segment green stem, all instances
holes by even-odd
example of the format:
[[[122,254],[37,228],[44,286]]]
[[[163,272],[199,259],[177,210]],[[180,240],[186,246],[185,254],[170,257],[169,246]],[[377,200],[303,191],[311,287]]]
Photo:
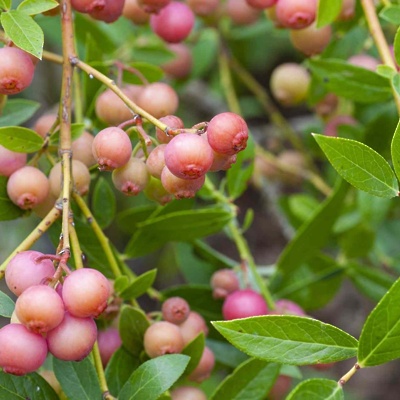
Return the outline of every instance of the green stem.
[[[72,253],[74,258],[75,264],[76,269],[79,269],[84,268],[83,261],[83,253],[80,246],[79,239],[77,235],[76,230],[73,224],[70,224],[70,236],[72,248]]]
[[[361,368],[359,364],[357,363],[338,381],[338,384],[343,387],[360,368]]]
[[[104,370],[102,363],[99,349],[98,344],[98,342],[96,341],[92,350],[92,354],[95,368],[97,373],[98,379],[99,377],[100,388],[102,391],[104,400],[115,400],[115,399],[109,392],[108,386],[106,380]]]

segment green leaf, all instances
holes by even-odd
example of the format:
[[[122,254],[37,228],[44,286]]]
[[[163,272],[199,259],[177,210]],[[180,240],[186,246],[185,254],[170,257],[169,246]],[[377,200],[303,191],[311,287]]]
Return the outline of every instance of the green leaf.
[[[334,21],[339,14],[341,10],[343,0],[319,0],[318,4],[317,17],[317,27],[319,28],[328,25]]]
[[[12,0],[0,0],[0,9],[3,10],[8,10],[10,9],[12,4]]]
[[[11,298],[4,293],[5,292],[0,291],[0,316],[6,317],[7,318],[11,318],[11,316],[14,310],[15,306],[15,304]]]
[[[122,347],[115,352],[109,361],[106,368],[105,373],[106,378],[109,389],[111,394],[116,397],[124,385],[128,380],[134,370],[135,370],[139,367],[140,363],[139,359],[135,357],[125,349]]]
[[[139,72],[135,74],[134,72],[123,70],[123,76],[122,81],[131,84],[136,84],[141,85],[144,83],[142,78],[145,78],[149,83],[156,82],[160,81],[164,76],[164,71],[159,67],[155,65],[151,64],[147,62],[135,62],[128,65],[133,69]]]
[[[72,123],[74,124],[71,124],[71,140],[73,141],[79,138],[83,133],[85,129],[85,124],[76,123]],[[50,140],[50,144],[55,145],[59,145],[60,131],[58,130],[51,135]]]
[[[345,332],[336,327],[307,317],[268,315],[228,321],[213,322],[214,327],[230,342],[240,350],[251,356],[267,361],[296,365],[303,365],[334,362],[354,357],[357,351],[357,340]]]
[[[399,65],[400,63],[400,28],[398,28],[396,32],[393,44],[393,49],[396,63]]]
[[[400,279],[398,279],[389,290],[369,315],[364,325],[359,339],[358,362],[360,366],[365,367],[379,365],[390,361],[400,357],[400,343],[398,339],[400,332],[400,309],[398,305],[400,301]]]
[[[369,70],[352,65],[345,61],[336,59],[310,59],[306,62],[313,74],[320,80],[322,85],[329,91],[351,100],[364,103],[373,102],[379,102],[387,100],[392,96],[390,82],[389,80]]]
[[[193,61],[193,65],[191,73],[191,78],[197,78],[202,76],[208,72],[212,67],[215,63],[216,57],[218,53],[219,45],[219,41],[217,32],[212,28],[204,28],[197,39],[195,44],[192,49]]]
[[[33,15],[40,14],[40,13],[48,11],[58,6],[59,4],[57,1],[53,0],[24,0],[17,8],[17,10],[25,13],[29,15]]]
[[[372,149],[363,143],[348,139],[333,137],[329,137],[322,135],[312,134],[337,172],[347,181],[355,187],[376,196],[389,198],[396,197],[399,191],[398,183],[393,171],[385,159]]]
[[[285,248],[277,262],[277,267],[279,271],[286,273],[290,273],[306,261],[311,258],[324,246],[328,239],[333,226],[341,211],[341,207],[348,189],[348,185],[344,182],[340,181],[334,192],[316,209],[308,221],[300,227],[295,236]]]
[[[254,142],[250,135],[246,149],[238,154],[236,163],[233,164],[231,168],[228,169],[227,176],[227,185],[229,196],[233,199],[238,198],[247,188],[249,180],[253,172],[254,166],[253,159],[254,161],[255,151]]]
[[[203,354],[205,345],[205,339],[204,334],[202,331],[200,334],[185,346],[181,353],[190,357],[190,360],[182,376],[189,376],[194,370],[197,366]]]
[[[143,340],[144,334],[147,329],[150,325],[150,323],[146,317],[146,315],[140,309],[125,305],[124,305],[121,312],[119,322],[119,331],[123,345],[131,354],[137,357],[139,356],[143,349]]]
[[[210,398],[210,400],[218,400],[222,399],[227,400],[263,400],[272,387],[279,373],[280,365],[273,363],[269,363],[265,361],[254,359],[249,359],[236,368],[233,373],[226,377],[216,389]]]
[[[180,354],[174,354],[170,355],[164,355],[148,361],[141,365],[131,376],[120,392],[118,399],[121,400],[155,400],[173,385],[182,374],[188,364],[190,357]]]
[[[142,222],[148,219],[153,213],[156,210],[157,206],[153,205],[145,205],[143,206],[139,206],[127,209],[117,214],[116,220],[119,228],[124,232],[131,235],[135,233],[138,227],[138,223]]]
[[[100,177],[96,183],[93,191],[92,204],[92,210],[95,217],[101,228],[106,228],[112,223],[116,213],[116,201],[114,192],[110,184],[104,177]]]
[[[138,277],[131,283],[119,293],[119,297],[127,300],[134,299],[144,294],[153,284],[155,280],[157,273],[157,269],[153,269],[142,274]]]
[[[293,390],[288,396],[285,400],[344,400],[344,395],[342,387],[335,381],[327,379],[318,378],[306,380],[297,385]]]
[[[400,122],[399,122],[394,133],[394,135],[391,144],[391,153],[393,165],[393,167],[398,178],[400,179]]]
[[[138,228],[126,247],[125,252],[128,256],[135,257],[141,256],[150,253],[170,241],[188,241],[213,234],[218,232],[232,219],[232,213],[219,207],[211,207],[202,209],[178,211],[148,219],[142,222],[138,223]]]
[[[100,400],[103,398],[96,372],[96,371],[92,363],[88,357],[79,362],[66,361],[62,361],[54,357],[53,360],[53,370],[68,400]]]
[[[22,127],[14,126],[9,126],[0,128],[0,144],[12,151],[26,153],[36,152],[36,151],[40,150],[44,142],[43,138],[34,131],[30,129]]]
[[[8,127],[11,125],[19,125],[25,122],[34,115],[34,113],[40,108],[40,103],[31,100],[21,99],[8,99],[4,107],[0,116],[0,127]]]
[[[367,256],[372,249],[375,241],[375,236],[376,234],[374,230],[365,224],[360,224],[355,227],[343,233],[339,239],[339,243],[344,255],[348,258],[354,258]]]
[[[16,376],[2,372],[0,372],[0,398],[6,400],[57,400],[59,399],[52,387],[48,384],[46,380],[36,373],[33,373],[22,376]]]
[[[42,58],[42,54],[44,41],[44,35],[42,30],[38,24],[28,15],[22,11],[14,10],[2,13],[0,19],[1,23],[6,34],[13,42],[16,46],[40,59]]]
[[[395,25],[399,25],[400,23],[400,6],[398,5],[388,5],[390,6],[386,6],[380,11],[379,16],[380,17],[385,20]]]
[[[15,219],[22,216],[23,212],[20,208],[15,205],[9,198],[7,192],[7,188],[6,190],[8,178],[0,175],[0,221],[11,220]]]
[[[217,362],[230,367],[235,368],[244,361],[248,359],[247,355],[237,349],[229,343],[218,340],[208,338],[206,343],[209,348],[213,351],[215,358]]]

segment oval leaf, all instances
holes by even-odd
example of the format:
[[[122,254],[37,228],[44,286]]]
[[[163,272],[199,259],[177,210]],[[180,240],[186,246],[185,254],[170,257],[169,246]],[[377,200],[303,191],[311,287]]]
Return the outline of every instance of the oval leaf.
[[[364,325],[359,339],[358,360],[359,365],[363,367],[373,366],[382,364],[400,357],[400,343],[398,339],[400,335],[400,309],[398,305],[400,301],[400,279],[398,279],[389,290],[374,309],[369,315]]]
[[[313,134],[317,142],[337,172],[347,181],[355,187],[376,196],[390,198],[398,196],[399,188],[394,172],[384,158],[372,149],[364,144],[354,140],[334,137],[328,137],[323,135]]]
[[[225,378],[217,388],[209,400],[218,400],[222,399],[227,400],[263,400],[272,387],[278,375],[280,368],[280,364],[270,363],[265,361],[254,359],[249,359],[237,367],[232,374]]]
[[[100,177],[96,183],[93,192],[92,203],[92,207],[93,213],[95,217],[101,228],[105,228],[111,224],[115,216],[116,210],[116,201],[114,192],[109,182],[108,183],[104,177]]]
[[[393,24],[398,25],[400,24],[400,6],[398,5],[388,5],[390,6],[386,6],[380,11],[379,16],[383,19]]]
[[[204,349],[205,345],[205,340],[204,333],[202,332],[184,347],[181,353],[190,357],[190,360],[182,376],[186,376],[190,375],[197,366],[203,354]]]
[[[122,389],[118,398],[120,400],[155,400],[173,385],[182,374],[188,364],[190,357],[180,354],[172,354],[158,357],[148,361],[141,365],[131,376]]]
[[[391,153],[393,165],[396,174],[399,179],[400,179],[400,122],[399,122],[396,128],[391,144]]]
[[[39,109],[40,103],[31,100],[21,99],[8,99],[4,107],[0,116],[0,127],[8,127],[11,125],[18,125],[23,123],[33,116],[35,112]]]
[[[153,284],[156,277],[157,272],[156,268],[145,273],[144,273],[138,277],[130,284],[122,290],[119,294],[121,298],[129,300],[130,299],[134,299],[144,294]]]
[[[213,322],[214,327],[230,342],[240,350],[258,359],[292,365],[305,365],[321,363],[330,363],[354,357],[357,351],[357,340],[350,335],[336,327],[310,318],[293,316],[275,316],[270,315],[227,321]]]
[[[342,0],[319,0],[318,4],[317,17],[317,27],[322,27],[329,24],[333,22],[339,14],[341,10],[342,4]]]
[[[41,149],[44,142],[43,138],[34,131],[30,129],[22,127],[14,126],[0,128],[0,144],[12,151],[24,153],[28,153],[35,152]]]
[[[17,9],[29,15],[34,15],[51,10],[58,6],[59,4],[57,1],[53,0],[24,0],[18,7]]]
[[[6,317],[7,318],[11,318],[11,316],[14,310],[15,306],[14,302],[11,298],[1,291],[0,292],[0,316]]]
[[[15,219],[23,215],[23,211],[13,203],[8,196],[6,186],[7,188],[7,182],[8,178],[0,175],[0,221],[10,220]]]
[[[335,381],[327,379],[310,379],[300,383],[300,384],[296,386],[286,399],[287,400],[343,400],[344,396],[342,387]]]

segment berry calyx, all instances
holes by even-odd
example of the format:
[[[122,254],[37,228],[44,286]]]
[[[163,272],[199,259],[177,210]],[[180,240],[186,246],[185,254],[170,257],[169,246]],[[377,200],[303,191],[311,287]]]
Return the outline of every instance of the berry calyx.
[[[163,302],[162,309],[161,308],[163,319],[166,321],[176,324],[180,324],[184,322],[188,318],[190,311],[190,307],[186,300],[180,297],[172,297]]]
[[[310,25],[316,19],[317,4],[317,0],[279,0],[276,5],[276,16],[281,25],[287,28],[294,29],[302,29]]]

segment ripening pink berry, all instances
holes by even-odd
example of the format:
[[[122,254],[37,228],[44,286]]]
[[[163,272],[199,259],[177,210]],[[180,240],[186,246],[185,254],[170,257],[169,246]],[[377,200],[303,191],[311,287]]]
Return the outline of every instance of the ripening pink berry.
[[[97,163],[92,153],[92,148],[94,137],[90,132],[84,131],[80,137],[72,142],[72,147],[71,145],[72,153],[72,158],[81,162],[88,167],[90,167]]]
[[[27,210],[35,207],[46,199],[49,193],[50,185],[47,177],[40,169],[30,166],[24,166],[11,174],[7,183],[7,193],[12,202],[22,209]]]
[[[355,13],[356,0],[343,0],[342,5],[342,7],[339,15],[337,18],[338,21],[346,21],[351,19],[354,17]]]
[[[180,297],[172,297],[168,299],[163,302],[161,311],[164,320],[176,324],[180,324],[184,322],[188,318],[190,311],[190,307],[186,300]]]
[[[169,170],[176,176],[182,179],[197,179],[204,175],[210,168],[213,162],[213,152],[208,142],[201,137],[195,134],[184,133],[176,136],[168,143],[164,151],[165,163]]]
[[[352,116],[348,115],[337,115],[328,120],[324,130],[324,135],[334,137],[338,136],[338,131],[340,126],[346,125],[349,126],[353,126],[357,124],[357,122]]]
[[[0,175],[3,176],[9,177],[12,173],[26,165],[27,159],[27,153],[20,153],[12,151],[0,145]]]
[[[220,171],[225,171],[229,169],[232,165],[236,163],[237,158],[237,154],[233,154],[233,155],[217,153],[218,152],[213,151],[214,155],[213,163],[210,168],[209,172]]]
[[[242,289],[244,290],[239,290],[232,293],[227,296],[223,304],[222,311],[225,320],[229,320],[249,317],[263,315],[267,314],[268,310],[267,304],[262,296],[258,293],[253,290],[249,289]]]
[[[7,286],[16,296],[20,296],[26,289],[34,285],[38,285],[54,275],[55,269],[51,260],[47,259],[38,260],[39,257],[43,256],[43,253],[37,251],[30,250],[26,251],[23,251],[15,255],[9,262],[6,268],[5,275],[5,279]]]
[[[137,105],[152,115],[157,118],[163,117],[175,113],[179,105],[179,99],[175,90],[169,84],[162,82],[155,82],[145,86],[137,98]]]
[[[149,182],[144,191],[144,193],[149,200],[155,201],[160,204],[163,205],[167,204],[173,200],[173,196],[169,193],[166,190],[163,186],[160,180],[151,176]]]
[[[138,0],[125,0],[125,2],[123,10],[123,16],[131,21],[136,25],[142,25],[147,24],[150,18],[150,14],[143,9],[139,4]]]
[[[104,8],[100,9],[95,9],[89,12],[89,14],[92,18],[109,23],[115,22],[122,14],[125,0],[105,0],[105,4]]]
[[[245,149],[247,144],[248,136],[248,128],[246,123],[242,117],[232,112],[225,112],[215,115],[208,124],[207,129],[207,138],[210,145],[215,152],[228,155],[233,155]]]
[[[338,96],[336,94],[332,93],[327,93],[315,106],[315,111],[319,116],[326,117],[334,113],[336,110],[338,106],[339,102]]]
[[[194,339],[202,332],[203,332],[206,337],[208,334],[208,328],[206,323],[203,317],[198,313],[194,311],[190,311],[189,315],[185,321],[179,325],[180,330],[183,337],[184,342],[185,346]]]
[[[73,316],[82,318],[89,317],[96,317],[103,312],[107,305],[107,301],[110,295],[111,289],[110,284],[106,277],[100,272],[94,269],[88,268],[82,268],[74,271],[66,277],[63,284],[62,295],[66,310]]]
[[[327,25],[317,29],[316,23],[314,22],[306,28],[301,29],[291,30],[290,33],[290,38],[293,46],[297,49],[303,53],[308,56],[319,54],[325,49],[330,42],[332,34],[332,29],[330,25]]]
[[[244,0],[227,0],[226,5],[226,13],[235,24],[240,25],[249,25],[255,23],[259,19],[261,14],[260,10],[254,8],[248,5],[248,3]]]
[[[132,145],[128,135],[121,129],[117,127],[111,127],[101,130],[95,137],[92,146],[93,155],[96,159],[99,165],[99,169],[103,171],[115,169],[126,165],[131,158],[132,149]]]
[[[128,163],[121,167],[116,169],[112,173],[112,180],[114,185],[116,189],[129,196],[133,196],[138,194],[145,189],[150,179],[150,175],[147,167],[145,163],[141,160],[137,158],[132,157],[128,162]]]
[[[55,113],[46,113],[37,119],[33,127],[33,131],[34,129],[38,134],[44,138],[45,138],[56,121],[57,119],[57,114]]]
[[[206,395],[200,388],[188,386],[181,386],[174,389],[170,392],[172,400],[207,400],[207,396]]]
[[[247,4],[252,7],[254,8],[261,9],[265,9],[274,6],[277,2],[279,0],[246,0]]]
[[[19,93],[28,87],[31,83],[33,79],[35,68],[31,59],[26,52],[16,47],[2,47],[0,50],[0,94],[11,95]]]
[[[103,366],[106,366],[108,362],[117,349],[121,346],[122,342],[119,333],[118,329],[111,327],[102,331],[98,331],[98,338],[97,338],[99,349],[100,354]]]
[[[285,299],[280,299],[275,302],[275,309],[268,312],[269,315],[287,315],[306,316],[306,314],[304,310],[296,303],[292,301]]]
[[[216,12],[220,4],[220,0],[187,0],[187,3],[194,13],[199,16],[207,16],[211,15],[215,12]]]
[[[91,12],[95,10],[100,10],[104,8],[106,3],[106,0],[71,0],[71,5],[75,10],[80,12],[83,13],[87,13]]]
[[[0,329],[0,366],[4,372],[16,375],[23,375],[35,371],[42,366],[46,358],[48,349],[47,348],[46,340],[40,335],[29,331],[26,327],[20,324],[9,324]]]
[[[213,352],[205,345],[201,359],[196,367],[191,373],[188,378],[190,381],[194,381],[199,383],[209,378],[215,364],[215,357]]]
[[[176,176],[165,166],[162,171],[161,178],[161,182],[164,188],[170,193],[177,199],[193,198],[196,194],[196,192],[200,190],[204,184],[205,180],[205,174],[195,179],[183,179]]]
[[[286,398],[286,396],[290,389],[292,382],[292,377],[284,375],[279,375],[269,393],[268,394],[268,399],[273,400],[282,400]]]
[[[276,16],[282,26],[292,29],[302,29],[310,25],[314,21],[316,17],[317,5],[317,0],[279,0],[276,5]]]
[[[222,299],[227,297],[227,295],[238,290],[239,290],[239,280],[235,272],[231,269],[220,269],[213,274],[211,278],[211,282],[210,283],[213,290],[213,297]]]
[[[163,355],[180,353],[184,347],[184,341],[180,330],[178,326],[166,321],[159,321],[151,325],[146,331],[144,335],[144,348],[149,357],[154,358]]]
[[[171,0],[138,0],[139,5],[148,13],[158,13],[161,9],[165,7],[169,4]]]
[[[195,17],[192,11],[187,4],[176,1],[171,1],[169,4],[161,9],[158,14],[153,14],[150,19],[150,25],[153,31],[160,37],[167,42],[172,43],[177,43],[183,41],[190,33],[194,25]]]
[[[374,57],[367,54],[357,54],[359,55],[354,55],[349,58],[348,61],[350,64],[363,68],[370,70],[374,72],[375,72],[377,67],[380,63],[380,61]]]
[[[31,331],[41,334],[48,332],[58,326],[64,318],[64,305],[62,299],[54,289],[45,285],[36,285],[28,288],[19,296],[16,302],[15,308],[18,319],[24,325]]]
[[[65,361],[79,361],[85,358],[90,353],[97,338],[97,329],[96,324],[92,318],[83,318],[75,317],[66,312],[63,321],[54,329],[48,332],[46,337],[49,351],[53,356]]]
[[[165,160],[164,153],[166,145],[167,144],[161,144],[151,151],[146,161],[147,168],[150,174],[154,177],[158,179],[161,179],[161,175],[162,171],[165,166]]]
[[[174,78],[179,79],[187,77],[190,73],[192,69],[192,64],[193,60],[191,51],[188,46],[184,43],[170,43],[167,49],[174,53],[174,58],[171,60],[161,65],[161,69],[162,68],[166,74]]]
[[[160,118],[159,120],[165,124],[170,128],[177,129],[182,129],[184,128],[184,124],[181,118],[178,117],[174,115],[167,115],[165,116]],[[168,136],[165,132],[160,129],[156,127],[156,137],[159,142],[159,143],[164,144],[168,143],[172,140],[173,136]]]

